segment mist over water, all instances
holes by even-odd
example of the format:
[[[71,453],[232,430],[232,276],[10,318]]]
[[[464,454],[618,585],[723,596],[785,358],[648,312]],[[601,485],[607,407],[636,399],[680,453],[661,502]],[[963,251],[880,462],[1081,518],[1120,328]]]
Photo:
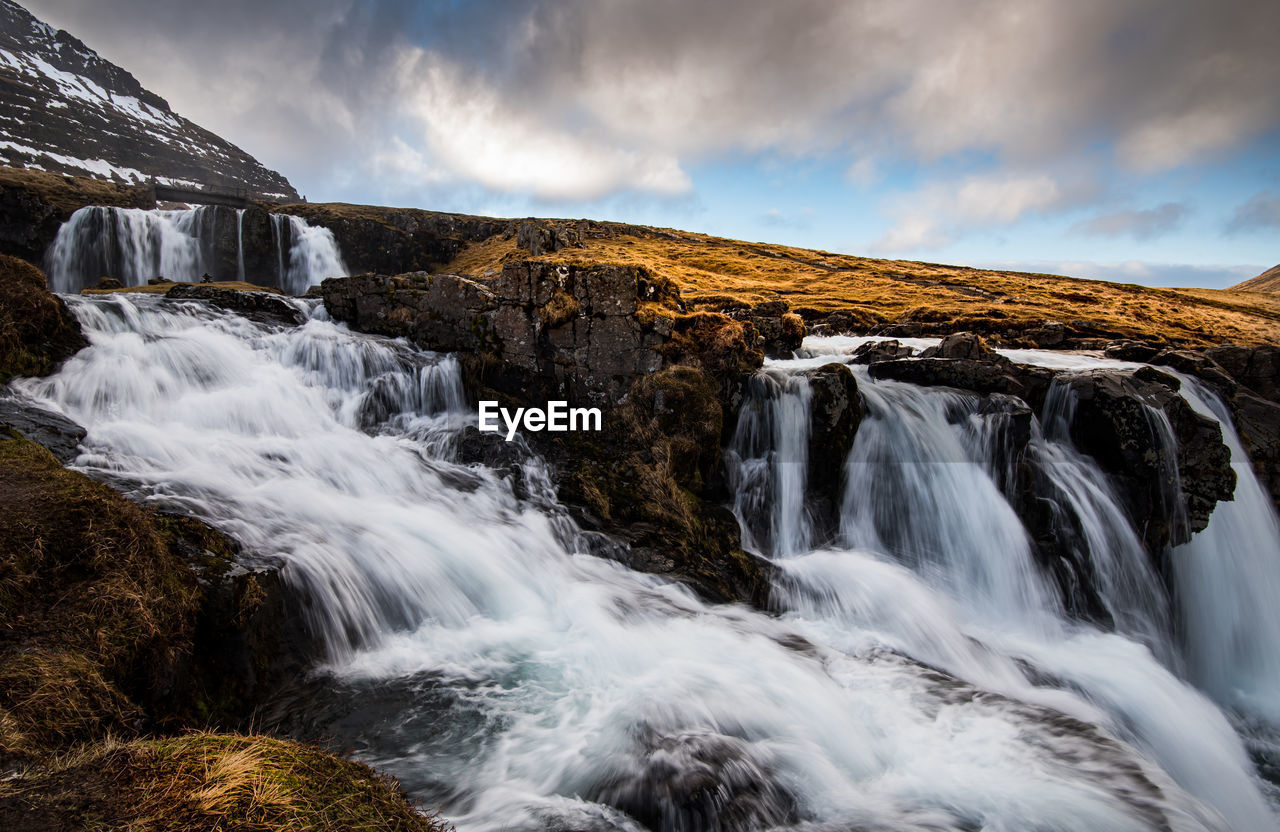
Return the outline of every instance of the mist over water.
[[[1278,824],[1248,753],[1268,743],[1280,703],[1280,633],[1272,603],[1280,542],[1273,511],[1230,432],[1241,485],[1235,502],[1220,505],[1209,527],[1178,552],[1175,598],[1156,579],[1101,471],[1062,440],[1039,431],[1032,440],[1038,466],[1058,483],[1061,506],[1085,531],[1075,545],[1098,566],[1115,632],[1100,630],[1065,613],[1002,489],[998,413],[983,413],[975,396],[872,380],[855,368],[868,411],[849,455],[835,538],[818,540],[805,491],[808,383],[794,371],[805,362],[777,362],[754,380],[727,461],[747,544],[779,565],[774,614],[702,603],[687,589],[596,556],[556,498],[543,462],[527,455],[500,469],[458,462],[457,442],[476,414],[466,407],[457,361],[398,341],[352,333],[315,308],[302,328],[275,328],[190,303],[119,295],[67,298],[93,342],[49,379],[20,381],[18,391],[66,413],[89,429],[77,466],[155,505],[193,513],[241,540],[255,559],[283,562],[286,579],[309,598],[310,624],[329,646],[329,661],[286,705],[295,732],[329,738],[398,776],[413,795],[465,829],[1267,830]],[[1214,397],[1189,384],[1192,404],[1221,419]]]

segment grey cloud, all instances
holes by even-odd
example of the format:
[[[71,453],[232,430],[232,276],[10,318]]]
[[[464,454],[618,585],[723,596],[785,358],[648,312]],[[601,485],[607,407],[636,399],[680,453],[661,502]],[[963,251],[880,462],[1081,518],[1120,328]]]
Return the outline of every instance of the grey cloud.
[[[411,188],[465,184],[560,198],[552,185],[564,177],[554,168],[539,176],[539,159],[579,159],[585,181],[565,184],[564,199],[637,189],[671,195],[687,184],[684,167],[721,153],[834,154],[843,158],[932,158],[979,151],[1021,168],[1070,164],[1089,147],[1112,146],[1121,164],[1139,168],[1168,167],[1231,147],[1280,124],[1280,62],[1274,59],[1273,33],[1280,29],[1280,5],[1268,0],[1226,0],[1212,4],[1155,0],[980,0],[962,5],[916,0],[756,0],[658,0],[426,3],[332,0],[190,4],[159,0],[83,3],[76,0],[29,0],[34,12],[73,32],[128,68],[183,112],[313,188]],[[473,150],[524,154],[520,167],[496,170]]]
[[[1254,195],[1249,201],[1237,207],[1225,229],[1230,233],[1240,233],[1256,231],[1271,231],[1280,230],[1280,195],[1268,190]]]
[[[1098,216],[1076,224],[1073,228],[1073,232],[1096,236],[1118,237],[1127,236],[1137,240],[1150,240],[1163,235],[1177,228],[1188,213],[1186,206],[1178,203],[1166,203],[1155,208],[1142,210],[1130,210]]]

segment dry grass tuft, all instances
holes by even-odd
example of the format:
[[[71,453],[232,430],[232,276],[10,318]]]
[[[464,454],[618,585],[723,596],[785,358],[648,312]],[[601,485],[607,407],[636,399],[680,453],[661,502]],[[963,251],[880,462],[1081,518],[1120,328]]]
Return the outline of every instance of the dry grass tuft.
[[[446,832],[450,827],[433,814],[425,814],[414,808],[395,781],[362,764],[346,760],[315,747],[262,736],[197,732],[174,738],[124,741],[112,736],[51,759],[0,786],[0,827],[10,828],[5,821],[38,813],[51,822],[49,828],[108,828],[151,832],[161,830],[304,830],[372,832]]]

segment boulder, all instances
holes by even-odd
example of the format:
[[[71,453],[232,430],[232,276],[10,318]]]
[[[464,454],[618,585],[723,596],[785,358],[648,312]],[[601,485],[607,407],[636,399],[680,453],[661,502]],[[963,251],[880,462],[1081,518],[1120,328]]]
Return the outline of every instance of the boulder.
[[[938,358],[1001,361],[1009,361],[1001,358],[987,343],[980,335],[968,332],[962,332],[946,335],[938,346],[925,349],[921,354],[921,358]]]
[[[856,348],[852,355],[852,362],[858,364],[873,364],[884,361],[908,358],[914,355],[916,351],[913,347],[900,344],[898,340],[892,339],[883,341],[873,341],[865,343]]]
[[[1108,343],[1104,349],[1105,357],[1121,361],[1138,362],[1148,362],[1160,351],[1160,347],[1145,342],[1133,340],[1116,340]]]

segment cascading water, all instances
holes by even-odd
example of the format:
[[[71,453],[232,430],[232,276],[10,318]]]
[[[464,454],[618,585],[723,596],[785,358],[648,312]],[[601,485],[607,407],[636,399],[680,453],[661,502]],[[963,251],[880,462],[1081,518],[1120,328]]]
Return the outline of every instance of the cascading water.
[[[418,801],[439,807],[462,830],[580,829],[669,830],[1263,830],[1276,826],[1237,735],[1215,705],[1160,664],[1143,644],[1063,618],[1029,560],[1027,545],[974,438],[973,399],[859,378],[872,406],[851,452],[850,477],[862,490],[845,501],[844,549],[804,552],[799,522],[769,521],[778,558],[780,616],[703,603],[682,587],[585,553],[586,540],[558,505],[540,461],[527,455],[499,469],[460,463],[454,453],[460,431],[475,415],[464,408],[456,361],[387,339],[353,334],[316,311],[302,328],[276,328],[193,304],[117,295],[69,298],[92,343],[49,379],[17,381],[18,392],[61,410],[88,428],[78,466],[155,504],[191,512],[239,538],[257,556],[284,562],[284,575],[311,599],[312,625],[328,644],[331,659],[289,704],[295,731],[327,737],[397,775]],[[767,460],[754,483],[785,477],[788,486],[762,488],[772,511],[803,512],[797,415],[806,392],[778,366],[758,391],[759,419],[743,421],[738,465]],[[919,527],[939,521],[957,541],[891,520],[889,499]]]
[[[52,290],[69,294],[97,284],[102,277],[113,277],[126,286],[142,285],[157,276],[180,282],[199,282],[206,273],[220,280],[237,280],[277,286],[296,295],[325,278],[349,274],[330,230],[309,225],[303,218],[270,213],[258,221],[270,224],[270,249],[250,253],[246,221],[249,210],[202,206],[183,210],[150,210],[98,207],[80,208],[61,226],[44,259]]]

